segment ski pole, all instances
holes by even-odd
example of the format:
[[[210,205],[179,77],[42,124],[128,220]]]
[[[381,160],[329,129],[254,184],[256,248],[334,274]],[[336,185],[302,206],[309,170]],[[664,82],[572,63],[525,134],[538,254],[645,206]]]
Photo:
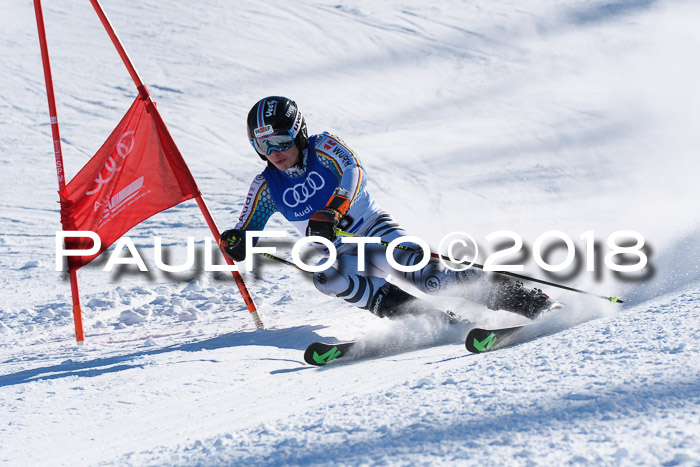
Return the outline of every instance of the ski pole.
[[[613,303],[626,303],[621,299],[614,296],[608,296],[600,295],[560,284],[510,272],[504,271],[495,271],[495,273],[508,276],[539,283],[577,293],[596,297],[604,299]],[[396,245],[396,248],[401,249],[419,254],[421,254],[422,250],[403,245]],[[359,237],[359,235],[347,232],[337,228],[335,230],[336,235],[348,237]],[[449,257],[432,252],[429,253],[431,257],[453,262]],[[471,266],[483,270],[484,266],[476,263]],[[389,246],[389,242],[380,241],[378,244],[385,246]]]
[[[261,253],[262,256],[266,257],[286,265],[294,267],[299,270],[303,271],[304,272],[310,273],[310,271],[307,271],[299,267],[299,266],[292,262],[277,256],[267,253]]]

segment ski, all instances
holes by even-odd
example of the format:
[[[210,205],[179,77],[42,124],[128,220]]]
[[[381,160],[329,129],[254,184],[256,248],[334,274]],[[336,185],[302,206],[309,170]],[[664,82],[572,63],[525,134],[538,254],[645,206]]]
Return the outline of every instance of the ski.
[[[350,349],[357,343],[355,342],[349,342],[333,344],[318,342],[314,342],[307,347],[304,354],[304,359],[307,364],[318,366],[322,366],[332,361],[345,356]]]
[[[514,342],[509,338],[519,331],[530,325],[526,324],[524,325],[506,328],[487,329],[483,328],[474,328],[470,330],[465,340],[465,345],[468,351],[475,353],[482,353],[505,347]]]
[[[557,331],[543,325],[542,318],[549,319],[556,314],[564,307],[564,303],[556,302],[548,309],[543,312],[534,320],[526,324],[512,327],[500,328],[474,328],[470,330],[465,340],[465,345],[468,351],[475,353],[482,353],[495,350],[520,343],[550,334]]]
[[[540,315],[538,318],[526,324],[512,327],[502,328],[474,328],[470,330],[465,340],[465,345],[468,351],[475,353],[483,353],[514,345],[551,334],[559,331],[563,329],[556,326],[546,325],[547,321],[552,322],[551,318],[557,311],[563,307],[560,303],[554,308],[549,310],[545,316]]]

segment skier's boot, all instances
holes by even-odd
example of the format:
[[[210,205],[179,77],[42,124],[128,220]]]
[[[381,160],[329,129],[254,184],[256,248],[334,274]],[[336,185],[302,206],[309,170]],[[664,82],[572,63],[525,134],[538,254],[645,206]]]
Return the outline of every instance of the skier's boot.
[[[462,321],[455,314],[449,311],[444,312],[434,307],[429,303],[414,296],[404,291],[391,283],[387,282],[375,293],[367,307],[372,313],[379,317],[392,319],[409,315],[420,316],[428,316],[437,318],[449,324],[456,324]]]
[[[522,282],[518,281],[512,282],[509,279],[502,276],[497,276],[493,281],[488,295],[486,304],[489,309],[498,310],[505,310],[533,319],[554,305],[548,296],[539,289],[528,289],[524,287]]]

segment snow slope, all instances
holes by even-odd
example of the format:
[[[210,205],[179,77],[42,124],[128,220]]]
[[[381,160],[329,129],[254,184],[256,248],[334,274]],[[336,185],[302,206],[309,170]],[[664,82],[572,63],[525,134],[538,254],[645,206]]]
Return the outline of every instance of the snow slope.
[[[468,355],[461,336],[419,320],[388,323],[317,292],[304,273],[262,260],[244,276],[268,329],[256,332],[231,277],[200,271],[168,275],[153,268],[153,236],[162,236],[175,262],[183,257],[187,237],[195,236],[200,254],[208,231],[193,201],[155,216],[129,232],[151,270],[143,274],[131,266],[104,273],[105,256],[79,271],[86,335],[85,346],[74,345],[69,283],[54,267],[55,233],[60,227],[45,94],[32,2],[22,0],[3,6],[4,27],[0,31],[0,191],[0,463],[10,465],[488,464],[700,465],[700,324],[698,174],[700,92],[697,87],[700,6],[694,1],[668,0],[416,2],[283,2],[239,4],[215,0],[187,3],[105,1],[103,5],[158,105],[220,228],[234,225],[251,180],[263,167],[246,140],[244,118],[253,102],[269,94],[287,95],[299,102],[312,134],[326,130],[342,136],[368,167],[371,193],[408,231],[435,246],[450,230],[468,231],[487,253],[496,247],[484,238],[497,230],[515,230],[527,244],[524,273],[627,300],[624,306],[550,289],[546,291],[567,303],[566,313],[542,324],[557,333],[490,354]],[[66,170],[72,177],[96,151],[132,102],[136,91],[90,5],[58,0],[44,5]],[[383,356],[311,369],[301,358],[308,342],[356,339],[396,342]],[[602,263],[608,235],[619,230],[637,230],[646,238],[649,266],[639,274],[614,274]],[[530,255],[535,238],[552,228],[569,234],[577,244],[577,265],[555,275],[539,269]],[[477,325],[511,325],[520,318],[465,303],[442,300]],[[594,231],[597,245],[596,271],[586,272],[583,232]],[[293,231],[276,216],[268,227]],[[278,248],[289,258],[291,241]],[[553,250],[552,263],[564,252]]]

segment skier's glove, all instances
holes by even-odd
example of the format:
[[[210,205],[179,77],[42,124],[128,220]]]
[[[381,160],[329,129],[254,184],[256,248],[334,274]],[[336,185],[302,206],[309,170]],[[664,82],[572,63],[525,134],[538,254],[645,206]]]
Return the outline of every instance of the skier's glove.
[[[246,256],[246,251],[245,232],[238,229],[231,229],[225,231],[220,235],[219,244],[223,249],[226,254],[236,261],[243,261]]]
[[[317,211],[312,214],[309,220],[306,231],[306,236],[321,236],[333,242],[336,238],[336,234],[335,229],[340,221],[341,215],[336,209],[326,208]]]

